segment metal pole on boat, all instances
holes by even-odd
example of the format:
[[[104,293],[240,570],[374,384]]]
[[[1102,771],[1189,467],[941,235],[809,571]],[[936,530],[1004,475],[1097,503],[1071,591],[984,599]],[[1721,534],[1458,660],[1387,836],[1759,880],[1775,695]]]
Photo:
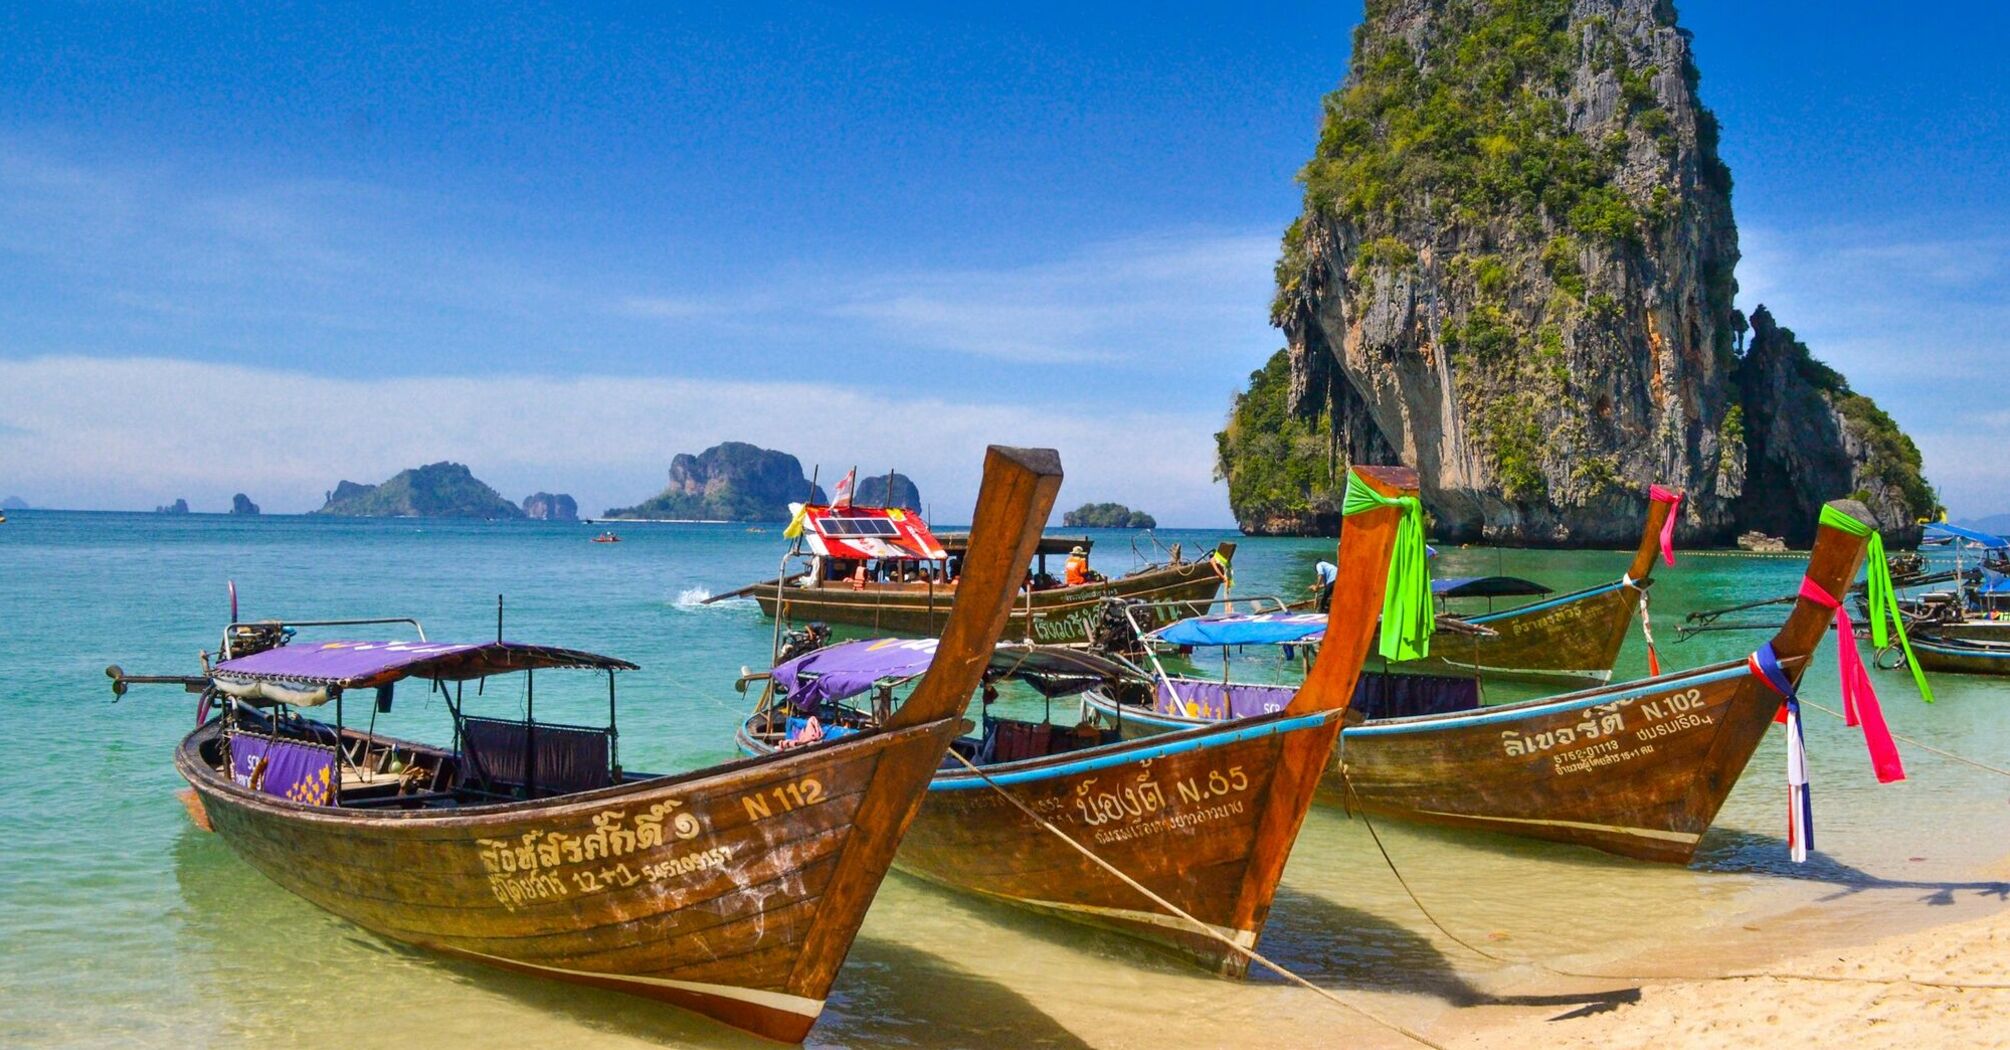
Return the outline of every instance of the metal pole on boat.
[[[777,570],[774,622],[771,644],[770,668],[775,665],[779,656],[784,612],[784,599],[788,561],[801,547],[801,534],[799,533],[786,548]],[[813,465],[810,489],[806,496],[805,507],[814,504],[820,472],[820,464]],[[814,583],[821,585],[820,579]]]

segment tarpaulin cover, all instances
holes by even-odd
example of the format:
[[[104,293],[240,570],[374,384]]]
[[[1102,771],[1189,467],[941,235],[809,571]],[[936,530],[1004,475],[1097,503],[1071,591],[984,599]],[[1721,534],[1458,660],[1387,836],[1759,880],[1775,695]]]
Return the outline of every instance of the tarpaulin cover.
[[[1431,584],[1434,595],[1440,598],[1537,596],[1550,594],[1552,589],[1528,579],[1506,576],[1485,576],[1481,577],[1457,577],[1434,579]]]
[[[1991,570],[1984,569],[1983,574],[1983,579],[1978,589],[1980,594],[1989,595],[2010,595],[2010,576]]]
[[[1477,709],[1479,705],[1478,682],[1467,677],[1363,674],[1358,680],[1350,706],[1368,719],[1399,718]],[[1214,720],[1249,717],[1284,710],[1296,692],[1297,686],[1215,682],[1180,678],[1168,682],[1162,678],[1156,683],[1155,712]]]
[[[1943,523],[1928,523],[1923,530],[1927,539],[1949,540],[1958,539],[1989,549],[2001,549],[2010,548],[2010,541],[2003,537],[1984,532]]]
[[[512,642],[462,643],[394,641],[332,641],[320,643],[297,643],[222,662],[212,671],[217,678],[244,681],[281,681],[330,684],[349,688],[376,686],[407,677],[461,680],[517,671],[551,668],[634,669],[635,664],[586,652]]]
[[[1327,614],[1314,612],[1298,613],[1273,612],[1247,615],[1226,615],[1194,617],[1178,621],[1149,633],[1150,639],[1172,645],[1191,646],[1220,646],[1262,644],[1291,644],[1317,642],[1322,636],[1328,620]]]
[[[770,673],[775,683],[798,710],[808,711],[823,703],[837,701],[866,692],[879,683],[896,684],[923,674],[933,659],[938,643],[937,639],[880,639],[849,641],[817,650],[777,665]],[[1065,695],[1113,678],[1137,677],[1136,670],[1092,653],[1059,647],[1003,643],[994,650],[988,674],[1025,680],[1047,696]]]
[[[239,785],[289,800],[315,805],[328,804],[332,793],[331,781],[335,751],[330,747],[283,739],[274,739],[245,734],[230,734],[229,742],[232,779]]]
[[[864,560],[941,560],[947,557],[946,551],[918,514],[897,508],[841,507],[792,505],[792,511],[801,515],[804,526],[803,539],[812,553],[828,557]]]

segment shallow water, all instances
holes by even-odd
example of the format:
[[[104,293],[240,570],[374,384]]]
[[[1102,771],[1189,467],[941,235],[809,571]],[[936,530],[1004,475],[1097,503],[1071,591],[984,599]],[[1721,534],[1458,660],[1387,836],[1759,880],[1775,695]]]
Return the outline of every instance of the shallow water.
[[[193,698],[173,689],[136,690],[113,705],[102,667],[183,674],[216,638],[234,578],[246,618],[418,615],[434,639],[493,636],[496,594],[506,594],[507,634],[626,656],[644,667],[623,680],[621,753],[630,769],[678,770],[726,759],[744,705],[732,678],[767,655],[771,628],[750,602],[695,603],[773,572],[782,538],[733,526],[633,525],[618,544],[590,544],[587,526],[19,512],[0,531],[0,817],[0,1045],[285,1045],[542,1047],[590,1038],[608,1045],[769,1046],[654,1004],[438,960],[391,945],[320,912],[269,883],[184,819],[169,753],[193,720]],[[1778,733],[1762,747],[1690,868],[1637,865],[1581,849],[1382,823],[1374,827],[1405,880],[1446,929],[1506,963],[1481,957],[1434,928],[1406,895],[1362,823],[1323,809],[1309,817],[1260,948],[1280,963],[1359,1004],[1442,1037],[1460,1030],[1458,1007],[1554,993],[1567,1000],[1584,988],[1526,963],[1600,972],[1693,972],[1815,943],[1939,921],[2001,897],[2010,847],[2010,781],[1903,746],[1910,780],[1877,786],[1854,730],[1815,713],[1808,724],[1817,824],[1816,859],[1792,866],[1781,838],[1783,755]],[[1266,973],[1239,984],[1210,978],[1124,939],[957,896],[895,875],[877,899],[811,1044],[1137,1046],[1348,1040],[1356,1046],[1404,1045],[1404,1040]],[[1665,667],[1685,667],[1743,655],[1764,635],[1715,633],[1675,644],[1681,612],[1790,591],[1802,569],[1799,560],[1693,555],[1658,570],[1653,613]],[[2010,767],[2010,682],[1942,675],[1927,708],[1902,674],[1873,672],[1895,732]],[[1615,579],[1627,558],[1620,552],[1444,551],[1439,574],[1510,572],[1566,589]],[[1331,542],[1242,539],[1236,594],[1299,593]],[[377,728],[440,740],[445,713],[414,689]],[[604,691],[540,688],[541,718],[604,721]],[[1803,693],[1835,707],[1834,655],[1824,646]],[[1097,567],[1124,569],[1131,533],[1102,533]],[[1622,678],[1646,673],[1637,628],[1620,660]],[[1164,532],[1160,538],[1202,551],[1225,532]],[[497,713],[520,713],[520,697],[491,690],[486,700]],[[1531,692],[1489,685],[1490,701]]]

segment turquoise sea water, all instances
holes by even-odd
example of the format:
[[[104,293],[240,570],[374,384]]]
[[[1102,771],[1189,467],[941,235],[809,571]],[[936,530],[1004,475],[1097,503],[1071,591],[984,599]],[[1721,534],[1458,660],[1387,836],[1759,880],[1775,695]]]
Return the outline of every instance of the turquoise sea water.
[[[621,545],[589,544],[590,526],[29,512],[0,530],[0,1045],[282,1045],[535,1047],[572,1044],[749,1045],[752,1041],[660,1006],[434,959],[387,943],[320,912],[266,881],[185,820],[169,755],[193,721],[193,697],[171,689],[138,689],[113,704],[102,668],[115,661],[134,673],[189,673],[227,618],[226,580],[237,581],[244,618],[416,615],[436,640],[493,637],[496,594],[507,596],[507,635],[621,655],[643,666],[622,680],[621,754],[628,768],[673,771],[724,760],[746,703],[731,687],[742,666],[764,662],[772,629],[749,601],[699,607],[694,600],[771,574],[784,544],[777,527],[642,525],[623,528]],[[1574,966],[1724,966],[1783,947],[1935,922],[2000,897],[2010,843],[2010,782],[1902,745],[1911,780],[1876,786],[1855,731],[1815,714],[1809,724],[1819,856],[1803,867],[1785,862],[1779,734],[1761,748],[1691,868],[1640,865],[1573,848],[1391,825],[1376,827],[1409,884],[1447,928],[1505,958]],[[1153,1046],[1347,1039],[1369,1047],[1402,1041],[1266,974],[1241,985],[1213,979],[1119,938],[960,897],[895,876],[875,904],[812,1044]],[[1322,809],[1308,819],[1261,948],[1313,981],[1440,1036],[1459,1030],[1459,1008],[1555,983],[1533,966],[1479,958],[1432,927],[1404,894],[1360,822]],[[1716,634],[1674,644],[1681,612],[1786,592],[1800,576],[1800,561],[1691,554],[1657,573],[1654,614],[1664,664],[1677,668],[1745,654],[1764,635]],[[2010,681],[1939,676],[1939,704],[1922,706],[1903,675],[1873,672],[1895,730],[2000,766],[2010,766]],[[1448,551],[1436,563],[1440,575],[1507,571],[1568,589],[1616,578],[1624,552]],[[1237,594],[1301,593],[1329,541],[1244,539],[1236,560]],[[539,717],[588,723],[604,720],[604,686],[540,681]],[[439,704],[412,690],[377,725],[386,733],[441,740],[447,722]],[[1099,533],[1097,568],[1126,569],[1133,533]],[[1834,707],[1834,654],[1825,644],[1805,693]],[[1159,539],[1201,551],[1228,533],[1164,531]],[[1621,678],[1646,672],[1637,628],[1621,660]],[[520,697],[491,689],[490,711],[520,713]],[[1493,701],[1533,694],[1489,685]]]

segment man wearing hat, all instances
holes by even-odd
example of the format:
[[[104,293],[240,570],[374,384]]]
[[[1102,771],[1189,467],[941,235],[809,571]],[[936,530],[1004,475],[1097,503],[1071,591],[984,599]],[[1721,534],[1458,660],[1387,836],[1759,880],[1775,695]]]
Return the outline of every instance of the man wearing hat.
[[[1091,575],[1088,565],[1088,552],[1082,545],[1076,545],[1072,549],[1064,567],[1064,583],[1069,586],[1080,585],[1090,581]]]

